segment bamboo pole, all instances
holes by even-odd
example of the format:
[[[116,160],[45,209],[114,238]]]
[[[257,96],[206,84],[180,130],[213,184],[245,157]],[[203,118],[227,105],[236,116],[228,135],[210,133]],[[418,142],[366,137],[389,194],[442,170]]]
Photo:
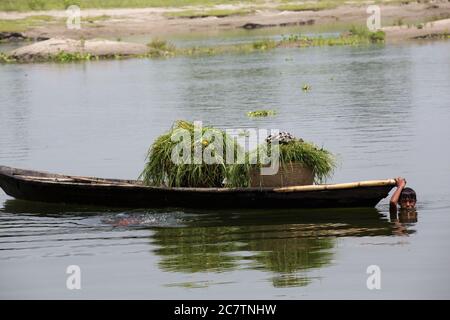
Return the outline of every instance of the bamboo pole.
[[[395,186],[397,182],[393,179],[388,179],[384,180],[373,180],[356,182],[336,184],[320,185],[316,185],[294,186],[278,188],[274,189],[275,192],[287,192],[310,191],[332,190],[343,189],[349,189],[363,187],[368,187],[391,186]]]
[[[262,188],[271,190],[275,192],[282,193],[309,191],[339,190],[346,189],[352,189],[362,187],[369,187],[392,186],[396,185],[395,179],[386,179],[384,180],[372,180],[356,182],[335,184],[319,185],[311,185],[295,186],[276,188]],[[132,183],[120,181],[109,181],[105,179],[96,178],[63,176],[61,177],[41,177],[22,175],[15,175],[18,177],[30,181],[42,181],[54,183],[71,183],[78,184],[80,183],[85,184],[89,182],[95,185],[100,185],[104,186],[108,185],[112,186],[135,187],[146,187],[137,183]],[[186,187],[182,188],[166,188],[162,187],[162,188],[182,191],[209,192],[213,191],[216,192],[224,192],[247,191],[250,189],[261,189],[259,188],[190,188]]]

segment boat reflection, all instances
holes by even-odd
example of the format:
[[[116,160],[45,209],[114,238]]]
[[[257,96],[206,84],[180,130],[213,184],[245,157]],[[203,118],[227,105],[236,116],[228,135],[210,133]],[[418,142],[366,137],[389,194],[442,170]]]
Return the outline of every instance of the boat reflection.
[[[118,208],[94,206],[57,203],[38,202],[15,199],[8,199],[3,202],[3,209],[0,202],[0,212],[4,212],[18,214],[27,214],[47,216],[74,215],[94,215],[112,213],[119,213],[125,210],[122,208]]]
[[[272,273],[272,284],[276,287],[305,286],[313,280],[308,275],[309,270],[332,264],[337,237],[350,237],[407,235],[415,231],[393,223],[376,209],[320,209],[314,210],[253,211],[231,212],[218,212],[207,214],[196,214],[181,227],[154,228],[153,243],[159,247],[154,252],[161,257],[160,266],[165,271],[188,273],[205,272],[222,272],[248,268],[254,270],[268,271]]]
[[[413,227],[417,219],[417,212],[400,212],[394,217],[372,208],[288,210],[189,211],[178,209],[150,210],[131,210],[91,207],[82,207],[35,203],[17,200],[6,200],[2,212],[21,214],[58,217],[62,218],[67,216],[84,217],[95,216],[96,224],[90,226],[100,232],[106,225],[109,233],[111,228],[148,229],[150,233],[150,240],[154,246],[153,253],[159,257],[158,267],[163,271],[189,274],[210,272],[217,273],[239,270],[256,270],[267,272],[274,287],[307,286],[314,278],[312,271],[332,264],[338,237],[370,237],[408,235],[415,232]]]

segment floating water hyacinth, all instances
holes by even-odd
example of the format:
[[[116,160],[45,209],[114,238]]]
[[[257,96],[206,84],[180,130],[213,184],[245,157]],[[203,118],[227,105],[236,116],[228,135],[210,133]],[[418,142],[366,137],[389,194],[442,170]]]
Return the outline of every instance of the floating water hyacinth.
[[[274,115],[277,113],[273,110],[257,110],[255,111],[247,112],[247,116],[250,117],[265,117]]]

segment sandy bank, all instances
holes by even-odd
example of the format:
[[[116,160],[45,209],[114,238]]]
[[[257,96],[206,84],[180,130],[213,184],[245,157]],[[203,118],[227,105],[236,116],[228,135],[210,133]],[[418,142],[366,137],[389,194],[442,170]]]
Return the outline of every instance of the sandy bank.
[[[384,27],[383,30],[386,33],[387,41],[392,42],[415,39],[431,38],[437,38],[440,36],[446,36],[450,35],[450,19],[445,19],[414,26],[396,26]]]
[[[124,56],[130,56],[134,55],[145,54],[148,50],[146,45],[134,43],[112,41],[100,39],[82,40],[52,38],[48,40],[39,42],[19,48],[11,52],[11,57],[20,61],[33,61],[46,60],[62,52],[70,54],[87,54],[101,58],[104,57],[109,57],[117,55]]]

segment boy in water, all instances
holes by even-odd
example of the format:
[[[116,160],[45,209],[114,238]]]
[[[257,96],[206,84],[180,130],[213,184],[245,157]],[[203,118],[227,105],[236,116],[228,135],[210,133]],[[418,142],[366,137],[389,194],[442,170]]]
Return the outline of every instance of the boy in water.
[[[416,205],[416,194],[414,190],[410,188],[406,187],[406,181],[403,177],[399,177],[395,179],[397,184],[397,189],[392,196],[390,202],[390,209],[391,213],[397,213],[397,205],[400,204],[400,209],[409,210],[414,210]]]

